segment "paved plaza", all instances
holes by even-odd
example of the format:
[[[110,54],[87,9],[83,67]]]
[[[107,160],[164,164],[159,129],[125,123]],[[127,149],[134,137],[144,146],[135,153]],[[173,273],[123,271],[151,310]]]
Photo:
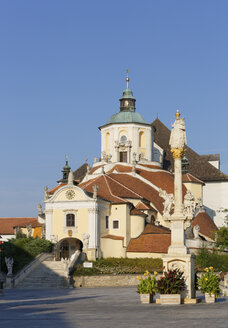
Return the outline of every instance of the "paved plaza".
[[[203,303],[192,305],[168,306],[153,304],[140,305],[139,296],[136,292],[136,288],[130,287],[121,288],[90,288],[76,289],[22,290],[16,289],[4,290],[4,295],[0,297],[0,328],[4,327],[13,328],[27,327],[34,328],[38,327],[45,328],[83,328],[87,327],[94,328],[101,327],[99,328],[114,327],[118,328],[149,327],[186,328],[191,327],[204,328],[208,327],[217,328],[228,328],[228,299],[221,298],[214,304],[207,304]]]

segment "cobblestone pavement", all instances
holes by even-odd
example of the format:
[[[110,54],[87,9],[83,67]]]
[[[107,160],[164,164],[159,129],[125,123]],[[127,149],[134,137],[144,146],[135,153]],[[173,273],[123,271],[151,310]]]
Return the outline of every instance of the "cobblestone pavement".
[[[167,306],[154,304],[140,304],[139,300],[139,296],[136,292],[136,288],[128,287],[121,288],[88,288],[78,289],[20,290],[14,289],[8,290],[4,290],[4,294],[0,298],[0,328],[4,327],[13,328],[27,327],[34,328],[54,328],[85,328],[89,327],[94,328],[113,328],[123,328],[146,327],[155,328],[159,327],[176,328],[203,327],[222,328],[228,328],[228,299],[221,298],[214,304],[207,304],[203,303],[191,305]]]

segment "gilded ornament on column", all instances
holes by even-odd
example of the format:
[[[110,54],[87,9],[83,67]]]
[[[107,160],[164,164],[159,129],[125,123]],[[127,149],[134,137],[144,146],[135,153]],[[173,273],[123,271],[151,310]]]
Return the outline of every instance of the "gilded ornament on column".
[[[172,148],[171,151],[172,154],[174,159],[181,159],[183,157],[184,153],[184,149],[182,148]]]

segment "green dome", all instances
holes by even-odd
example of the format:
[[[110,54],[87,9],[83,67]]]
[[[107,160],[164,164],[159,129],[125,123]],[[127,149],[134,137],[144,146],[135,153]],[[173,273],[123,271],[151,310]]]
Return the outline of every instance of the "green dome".
[[[112,115],[107,124],[120,123],[137,123],[148,124],[143,117],[139,113],[132,111],[122,111],[116,114]]]
[[[126,88],[123,92],[122,98],[120,99],[134,99],[135,100],[134,96],[133,98],[133,93],[131,89],[130,88]]]

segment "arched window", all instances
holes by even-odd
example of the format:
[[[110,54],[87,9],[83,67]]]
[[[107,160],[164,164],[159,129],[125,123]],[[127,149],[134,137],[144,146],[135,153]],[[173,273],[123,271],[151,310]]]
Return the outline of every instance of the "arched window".
[[[127,137],[124,135],[123,134],[120,138],[120,143],[125,144],[127,141]]]
[[[145,136],[144,132],[141,131],[139,134],[139,147],[141,148],[145,148]]]
[[[75,215],[73,214],[67,214],[66,217],[66,226],[69,227],[74,227],[75,225]]]
[[[106,151],[109,150],[110,150],[110,134],[108,131],[106,134]]]

